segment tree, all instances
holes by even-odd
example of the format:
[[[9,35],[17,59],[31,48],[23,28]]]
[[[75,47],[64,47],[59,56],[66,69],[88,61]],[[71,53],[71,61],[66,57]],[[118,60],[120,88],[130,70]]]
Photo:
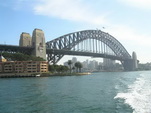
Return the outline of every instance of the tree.
[[[50,65],[49,64],[48,69],[50,72],[54,72],[55,70],[54,65]]]
[[[73,72],[75,72],[75,67],[72,67]]]
[[[78,62],[75,63],[76,71],[77,73],[78,71]]]
[[[68,60],[68,64],[70,68],[70,72],[71,74],[71,69],[72,61],[70,60]]]
[[[54,65],[55,72],[60,72],[60,66],[58,65]]]
[[[11,61],[45,61],[43,58],[30,55],[28,55],[21,53],[9,53],[5,52],[1,54],[8,60]]]
[[[77,67],[77,72],[81,72],[82,64],[80,62],[76,62],[75,65],[76,69]]]
[[[81,65],[83,64],[79,62],[79,70],[81,74],[81,69],[83,66]]]
[[[62,73],[63,71],[63,73],[68,71],[70,69],[66,66],[60,65],[49,65],[49,71],[52,72],[57,72]]]
[[[61,67],[60,66],[61,70],[60,68],[61,72],[66,72],[70,69],[66,66],[60,65]]]

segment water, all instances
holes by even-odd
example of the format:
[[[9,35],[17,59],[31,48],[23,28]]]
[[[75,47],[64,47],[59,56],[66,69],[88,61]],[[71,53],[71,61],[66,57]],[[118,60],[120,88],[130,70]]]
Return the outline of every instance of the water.
[[[12,78],[0,79],[0,113],[151,113],[151,71],[145,72],[110,72],[94,73],[90,75],[79,76],[49,77],[25,78]]]

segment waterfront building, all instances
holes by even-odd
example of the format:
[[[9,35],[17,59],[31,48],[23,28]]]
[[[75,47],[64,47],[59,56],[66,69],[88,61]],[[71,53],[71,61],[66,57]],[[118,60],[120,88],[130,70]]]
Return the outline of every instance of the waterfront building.
[[[25,68],[24,67],[24,62],[20,61],[16,62],[14,62],[14,71],[17,73],[23,73]]]
[[[3,70],[3,68],[1,64],[0,65],[0,74]]]
[[[39,73],[48,72],[48,63],[45,61],[10,61],[6,62],[0,62],[0,72],[3,73]]]
[[[6,59],[1,55],[0,58],[0,65],[1,63],[2,62],[6,62],[8,60]],[[3,66],[1,64],[0,66],[0,72],[4,71],[3,70]]]

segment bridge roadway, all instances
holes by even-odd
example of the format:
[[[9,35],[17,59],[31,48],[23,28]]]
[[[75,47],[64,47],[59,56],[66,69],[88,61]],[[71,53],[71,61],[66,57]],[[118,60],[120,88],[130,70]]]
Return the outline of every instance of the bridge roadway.
[[[27,54],[31,54],[33,49],[35,48],[31,47],[22,47],[15,45],[6,45],[0,44],[0,52],[6,51],[9,52],[13,53],[14,52],[19,52]]]
[[[128,59],[126,57],[126,59],[122,57],[120,57],[113,55],[99,53],[95,53],[82,51],[75,51],[69,50],[65,50],[61,49],[63,50],[51,49],[47,48],[46,51],[46,53],[51,53],[55,54],[59,55],[57,54],[70,55],[85,56],[95,57],[104,58],[108,58],[109,59],[123,61]]]
[[[95,53],[89,52],[80,51],[64,50],[51,49],[47,48],[46,51],[46,53],[58,54],[69,55],[85,56],[95,57],[108,58],[110,59],[123,61],[126,60],[122,57],[120,57],[112,55],[99,53]],[[4,45],[0,44],[0,50],[1,52],[5,51],[12,52],[10,53],[15,52],[19,52],[27,54],[31,54],[33,49],[35,48],[31,47],[22,47],[15,45]]]

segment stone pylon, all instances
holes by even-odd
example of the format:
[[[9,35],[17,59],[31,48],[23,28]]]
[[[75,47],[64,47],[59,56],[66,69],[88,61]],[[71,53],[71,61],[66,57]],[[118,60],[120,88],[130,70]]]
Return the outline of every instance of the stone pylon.
[[[19,46],[24,47],[22,46],[26,47],[30,47],[32,42],[30,41],[32,41],[31,37],[29,33],[22,32],[21,36],[20,34]]]
[[[135,71],[138,67],[138,63],[137,56],[135,52],[132,53],[133,64],[133,68]]]
[[[38,56],[46,60],[46,47],[44,33],[41,29],[34,29],[32,36],[32,47],[34,47],[34,50],[32,54],[33,54],[33,55],[38,57]]]

